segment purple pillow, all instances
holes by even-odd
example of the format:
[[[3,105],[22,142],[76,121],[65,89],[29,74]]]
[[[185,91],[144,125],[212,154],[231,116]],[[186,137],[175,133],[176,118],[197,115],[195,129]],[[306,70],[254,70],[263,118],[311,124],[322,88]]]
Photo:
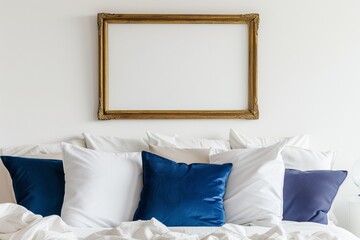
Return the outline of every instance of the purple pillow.
[[[303,171],[291,169],[286,169],[285,174],[284,187],[284,191],[283,195],[284,199],[283,210],[283,220],[303,222],[314,222],[323,224],[327,224],[328,222],[327,214],[337,193],[339,188],[347,176],[347,171],[316,170],[312,171]]]

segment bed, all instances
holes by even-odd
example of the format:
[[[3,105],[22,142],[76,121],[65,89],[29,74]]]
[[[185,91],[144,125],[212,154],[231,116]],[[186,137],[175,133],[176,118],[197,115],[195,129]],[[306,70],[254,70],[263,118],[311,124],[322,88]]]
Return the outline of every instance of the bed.
[[[64,143],[32,145],[2,148],[0,166],[0,239],[197,239],[250,239],[254,240],[277,239],[359,239],[348,231],[335,225],[331,207],[337,192],[347,175],[347,171],[332,170],[334,151],[310,151],[309,137],[305,135],[278,138],[250,137],[231,130],[228,140],[189,139],[147,131],[147,139],[128,139],[90,134],[83,134],[83,139],[77,139]]]

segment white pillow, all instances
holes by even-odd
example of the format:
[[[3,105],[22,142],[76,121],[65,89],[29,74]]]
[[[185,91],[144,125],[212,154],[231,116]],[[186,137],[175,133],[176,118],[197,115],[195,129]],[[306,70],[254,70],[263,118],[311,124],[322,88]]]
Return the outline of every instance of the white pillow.
[[[1,160],[0,161],[0,203],[16,203],[14,192],[12,186],[12,180],[10,175],[8,171]]]
[[[182,162],[187,164],[196,163],[209,163],[209,159],[210,149],[184,149],[169,147],[163,147],[150,145],[149,147],[151,152],[155,154],[174,161],[177,162]]]
[[[266,146],[282,140],[287,140],[286,147],[283,149],[282,154],[285,165],[286,168],[302,170],[302,171],[313,170],[331,170],[333,166],[335,157],[335,151],[329,151],[323,152],[304,149],[309,147],[309,135],[301,135],[293,137],[279,138],[270,137],[266,138],[254,137],[248,137],[243,135],[236,132],[232,129],[230,129],[230,144],[233,149],[240,148],[254,148]],[[337,223],[335,215],[331,209],[328,214],[329,222]]]
[[[125,221],[131,221],[139,201],[142,184],[142,166],[140,153],[117,153],[103,152],[79,147],[64,143],[63,146],[65,181],[65,193],[61,216],[64,221],[71,226],[76,227],[114,227]]]
[[[332,170],[335,155],[335,151],[328,151],[324,152],[295,147],[285,147],[282,152],[283,159],[285,164],[285,167],[291,169],[297,169],[302,171],[317,170]]]
[[[236,132],[232,129],[230,129],[230,142],[232,149],[255,148],[259,148],[268,146],[281,141],[286,141],[286,146],[282,152],[283,159],[285,164],[285,167],[304,171],[311,170],[331,170],[332,168],[335,156],[335,151],[328,151],[324,152],[320,151],[316,151],[305,149],[309,147],[309,135],[302,135],[291,137],[278,138],[270,137],[265,138],[257,137],[248,137],[244,135],[240,134]]]
[[[0,150],[0,154],[6,156],[17,156],[30,155],[37,154],[35,155],[41,154],[56,153],[61,152],[61,144],[59,143],[56,143],[52,144],[44,144],[24,145],[12,147],[5,147]]]
[[[253,148],[258,148],[267,147],[274,144],[279,142],[286,141],[286,146],[300,147],[305,148],[309,148],[309,145],[310,139],[308,135],[301,135],[290,137],[252,137],[241,134],[232,129],[230,129],[229,140],[230,138],[230,144],[232,149]]]
[[[84,138],[76,138],[66,141],[63,142],[69,143],[80,147],[86,148],[86,143]]]
[[[181,138],[176,135],[174,135],[170,136],[157,133],[152,133],[154,132],[147,131],[148,138],[148,142],[150,145],[157,146],[167,147],[184,148],[209,148],[226,149],[230,149],[230,145],[228,140],[219,139],[213,140],[202,138],[197,138],[191,139]]]
[[[258,225],[263,226],[272,226],[281,223],[283,208],[283,187],[285,167],[281,155],[281,151],[284,147],[284,143],[279,143],[266,148],[248,149],[241,149],[233,150],[217,154],[210,155],[210,163],[217,164],[232,163],[233,167],[228,181],[224,200],[224,204],[226,219],[227,223]]]
[[[83,133],[86,143],[86,147],[90,149],[97,150],[112,152],[136,152],[145,151],[149,149],[147,144],[144,140],[140,139],[128,139],[116,137],[106,136],[100,136],[87,133]]]

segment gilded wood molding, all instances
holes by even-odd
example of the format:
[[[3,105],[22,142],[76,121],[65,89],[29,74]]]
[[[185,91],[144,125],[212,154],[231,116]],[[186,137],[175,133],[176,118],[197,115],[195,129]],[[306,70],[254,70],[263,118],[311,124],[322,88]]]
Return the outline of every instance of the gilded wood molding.
[[[257,48],[259,21],[259,14],[223,15],[205,15],[183,14],[121,14],[99,13],[97,18],[98,30],[98,46],[99,68],[99,95],[98,120],[123,119],[259,119],[257,88]],[[108,24],[136,24],[248,24],[249,54],[248,95],[248,109],[238,110],[113,110],[109,109],[108,78]]]

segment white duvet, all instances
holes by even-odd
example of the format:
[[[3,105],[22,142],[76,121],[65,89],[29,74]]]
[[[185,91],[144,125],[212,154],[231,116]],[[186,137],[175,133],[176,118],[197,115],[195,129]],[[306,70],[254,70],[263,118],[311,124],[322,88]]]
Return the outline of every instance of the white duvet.
[[[314,240],[322,239],[327,240],[360,240],[347,231],[338,227],[307,223],[302,224],[291,222],[286,222],[273,228],[256,227],[254,226],[248,227],[232,224],[226,224],[218,228],[168,228],[154,218],[148,221],[124,222],[115,228],[98,231],[91,230],[92,233],[76,230],[70,227],[63,222],[61,218],[57,216],[43,217],[34,214],[22,207],[15,204],[8,203],[4,204],[0,204],[0,239],[3,240],[39,240],[47,239],[66,240],[70,239],[83,240],[93,240],[97,239],[112,240],[128,239],[131,240],[173,240],[177,239],[182,240],[246,240],[301,240],[305,239]]]

